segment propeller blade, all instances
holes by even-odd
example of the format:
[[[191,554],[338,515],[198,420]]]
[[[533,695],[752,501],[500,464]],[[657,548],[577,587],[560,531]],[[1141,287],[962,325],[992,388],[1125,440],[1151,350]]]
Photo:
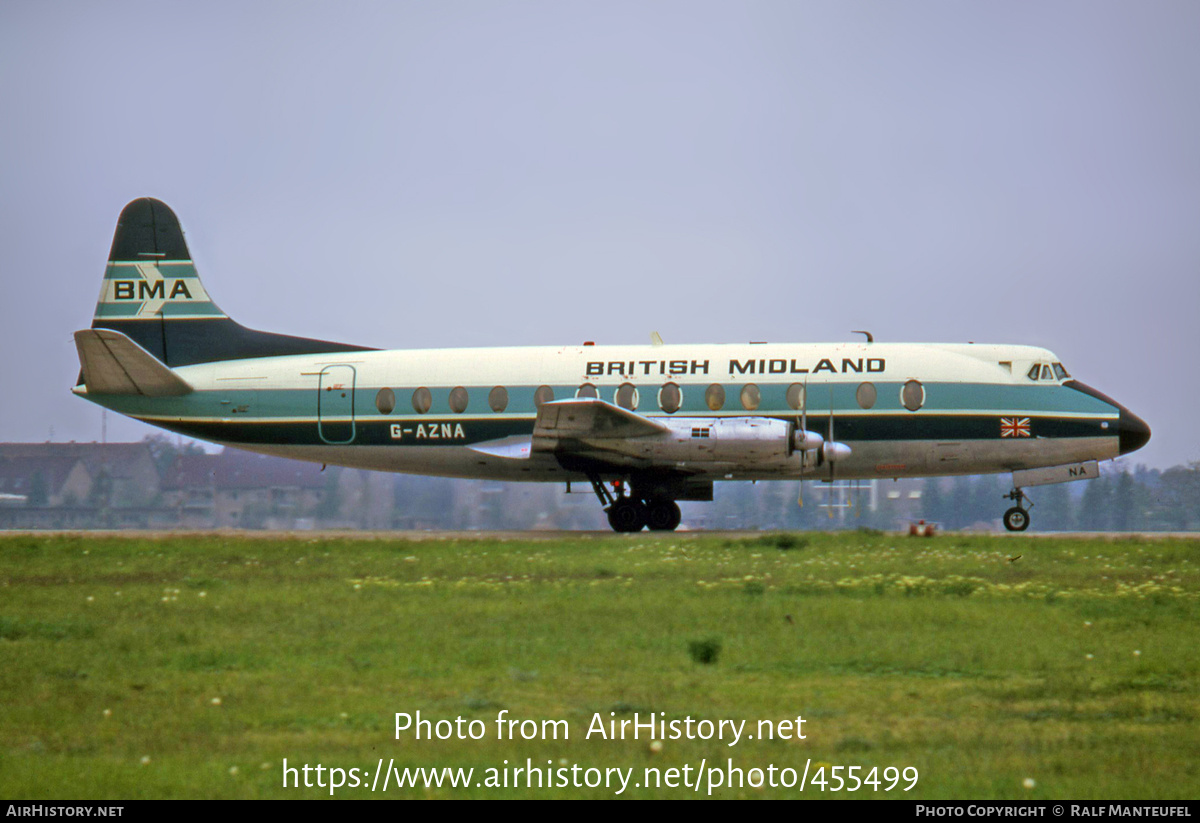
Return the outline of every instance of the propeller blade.
[[[833,394],[833,388],[830,384],[829,394],[830,400],[830,410],[828,422],[828,437],[827,442],[831,444],[835,443],[834,436],[834,417]],[[830,483],[833,483],[835,475],[835,465],[836,461],[828,461],[830,466]]]
[[[834,487],[835,475],[835,467],[836,461],[828,461],[830,472],[830,492],[829,499],[830,505],[827,510],[829,519],[833,519],[833,502],[835,498],[835,491]],[[833,388],[830,384],[829,394],[830,400],[830,410],[828,422],[828,436],[827,443],[831,444],[834,443],[834,419],[833,396]]]
[[[803,401],[801,405],[801,428],[804,432],[808,430],[807,423],[807,408],[808,386],[808,377],[806,373],[804,384],[804,390]]]

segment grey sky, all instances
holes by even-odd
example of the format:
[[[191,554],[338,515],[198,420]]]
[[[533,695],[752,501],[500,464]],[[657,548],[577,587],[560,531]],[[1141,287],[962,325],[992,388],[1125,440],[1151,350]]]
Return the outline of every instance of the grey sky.
[[[1200,331],[1200,5],[1193,2],[907,3],[699,2],[53,3],[8,0],[0,5],[0,338],[3,349],[0,439],[99,439],[101,410],[68,394],[78,368],[70,333],[89,324],[117,214],[135,196],[158,196],[177,210],[208,290],[228,313],[251,327],[384,347],[645,342],[654,329],[670,342],[840,341],[861,327],[886,340],[1012,342],[1051,347],[1076,376],[1115,397],[1150,422],[1155,439],[1132,460],[1162,467],[1200,458],[1194,426]],[[109,439],[138,439],[152,429],[109,415]]]

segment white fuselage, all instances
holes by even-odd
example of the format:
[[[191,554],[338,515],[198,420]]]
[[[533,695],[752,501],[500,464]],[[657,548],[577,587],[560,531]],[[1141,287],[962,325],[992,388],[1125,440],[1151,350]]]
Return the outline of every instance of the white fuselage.
[[[545,401],[592,395],[672,428],[673,435],[635,439],[606,453],[615,475],[652,468],[712,479],[762,479],[830,475],[831,464],[802,449],[789,449],[774,433],[763,431],[759,440],[733,437],[732,429],[778,421],[850,447],[835,469],[838,477],[865,478],[997,472],[1116,457],[1119,408],[1069,387],[1065,375],[1044,377],[1034,366],[1056,364],[1054,354],[1036,347],[963,344],[798,344],[603,346],[367,351],[245,359],[178,367],[175,372],[195,389],[185,397],[153,398],[120,396],[88,398],[156,425],[244,449],[331,464],[434,475],[540,481],[579,479],[584,474],[555,454],[520,449]],[[708,426],[710,443],[693,442],[693,430]]]

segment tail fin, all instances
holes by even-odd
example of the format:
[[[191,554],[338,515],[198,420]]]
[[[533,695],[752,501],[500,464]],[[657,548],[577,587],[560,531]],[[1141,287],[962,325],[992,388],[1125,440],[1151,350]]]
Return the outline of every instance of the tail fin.
[[[119,331],[163,363],[172,367],[225,360],[285,355],[370,350],[364,347],[257,331],[243,327],[228,317],[210,298],[198,276],[177,217],[167,205],[156,199],[140,198],[126,205],[119,218],[92,327]]]
[[[107,320],[162,321],[166,319],[227,319],[227,315],[211,301],[198,276],[177,218],[163,202],[143,197],[128,204],[120,214],[92,327],[104,326]]]

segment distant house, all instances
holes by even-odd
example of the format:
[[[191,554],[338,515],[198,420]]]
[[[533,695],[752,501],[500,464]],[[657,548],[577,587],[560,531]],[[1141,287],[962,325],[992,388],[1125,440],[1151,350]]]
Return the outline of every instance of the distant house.
[[[72,503],[117,507],[136,507],[150,504],[159,491],[159,476],[149,447],[145,442],[104,444],[71,442],[67,443],[0,443],[0,470],[14,483],[23,475],[30,481],[39,471],[54,489],[47,495],[47,504],[57,506]],[[71,475],[73,464],[82,463],[84,472]],[[0,492],[13,492],[0,487]]]
[[[0,494],[6,495],[6,500],[33,506],[61,506],[65,503],[78,504],[87,500],[92,487],[92,480],[82,460],[68,456],[55,456],[37,457],[33,456],[11,457],[0,456]]]
[[[289,529],[309,526],[326,493],[327,482],[318,465],[253,454],[235,449],[226,449],[218,454],[187,454],[179,456],[163,478],[163,507],[177,511],[177,524],[184,528],[266,528]]]
[[[159,477],[149,446],[144,443],[0,443],[0,528],[85,528],[147,525],[150,508],[159,492]]]

